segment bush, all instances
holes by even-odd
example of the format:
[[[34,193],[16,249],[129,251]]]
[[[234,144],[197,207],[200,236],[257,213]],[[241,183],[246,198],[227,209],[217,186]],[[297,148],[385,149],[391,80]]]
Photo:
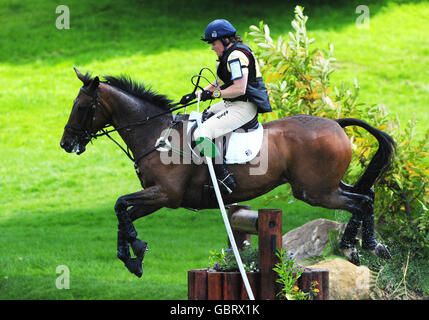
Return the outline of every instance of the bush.
[[[269,27],[261,21],[258,26],[252,25],[249,33],[245,35],[256,43],[257,49],[255,51],[269,94],[273,112],[263,115],[263,121],[271,120],[297,114],[306,114],[330,118],[352,117],[361,119],[390,134],[397,143],[397,153],[392,168],[381,177],[375,187],[376,194],[375,211],[377,226],[384,238],[399,242],[413,249],[416,255],[422,257],[427,256],[429,249],[428,233],[429,221],[428,204],[429,200],[428,163],[429,129],[424,139],[418,140],[415,134],[416,121],[412,119],[403,127],[398,119],[390,119],[384,105],[369,105],[359,101],[359,86],[356,79],[352,88],[343,83],[337,88],[330,83],[330,76],[335,69],[334,47],[331,43],[327,49],[322,50],[312,47],[315,41],[307,36],[306,25],[308,17],[303,14],[303,8],[298,5],[295,9],[295,19],[291,22],[294,32],[289,32],[287,39],[281,36],[275,41],[271,38]],[[354,127],[344,128],[351,140],[354,156],[344,179],[349,185],[357,180],[378,148],[378,142],[365,131]]]

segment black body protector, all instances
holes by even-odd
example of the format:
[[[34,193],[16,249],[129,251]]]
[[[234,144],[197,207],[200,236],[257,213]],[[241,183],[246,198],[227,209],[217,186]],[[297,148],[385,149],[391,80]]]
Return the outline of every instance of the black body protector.
[[[242,73],[241,68],[245,68],[248,66],[241,66],[239,59],[235,59],[231,61],[227,61],[229,56],[234,50],[239,50],[245,54],[249,61],[248,70],[249,68],[248,81],[246,91],[244,95],[231,99],[223,99],[227,101],[249,101],[255,103],[258,109],[258,113],[264,113],[272,111],[266,87],[265,86],[262,77],[257,77],[256,73],[255,58],[251,49],[246,45],[240,42],[237,42],[224,52],[223,56],[219,60],[219,64],[217,70],[217,75],[224,83],[221,87],[221,89],[225,89],[233,84],[233,80],[240,78],[240,73],[242,77]],[[230,66],[230,72],[228,69],[228,63]]]

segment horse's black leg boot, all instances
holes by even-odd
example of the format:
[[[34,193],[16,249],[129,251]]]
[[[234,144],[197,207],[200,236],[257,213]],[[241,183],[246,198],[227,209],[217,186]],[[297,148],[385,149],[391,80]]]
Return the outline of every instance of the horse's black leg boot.
[[[129,243],[127,240],[127,236],[120,230],[118,230],[117,239],[117,257],[122,261],[125,263],[131,258],[129,248]]]
[[[356,243],[357,243],[356,236],[360,227],[362,223],[362,222],[354,217],[352,217],[347,224],[342,238],[340,242],[340,248],[343,249],[349,248],[353,248]]]
[[[227,170],[224,164],[214,164],[214,168],[216,175],[217,179],[218,179],[221,192],[225,194],[229,194],[233,192],[233,191],[237,186],[236,180],[235,179],[231,173]]]
[[[119,223],[118,226],[118,230],[119,230],[123,233],[129,243],[135,240],[137,236],[137,232],[130,218],[127,213],[123,213],[117,215]]]
[[[374,234],[374,216],[375,215],[371,214],[370,215],[364,216],[362,220],[362,248],[366,250],[370,250],[374,249],[377,245],[377,241]]]
[[[118,199],[115,205],[115,210],[118,221],[118,230],[122,231],[127,237],[128,242],[131,242],[136,239],[137,235],[137,231],[135,229],[131,219],[127,211],[127,209],[129,206],[128,202],[124,199],[124,196]]]
[[[137,238],[137,232],[131,219],[129,216],[128,211],[124,213],[118,214],[118,221],[119,219],[118,229],[126,236],[126,240],[130,243],[134,253],[140,260],[142,260],[147,249],[147,243]]]
[[[374,214],[363,217],[362,230],[362,248],[371,251],[375,255],[380,258],[386,259],[390,259],[391,255],[387,247],[381,243],[376,240],[374,233]]]
[[[142,260],[147,249],[147,243],[136,238],[137,234],[133,226],[131,229],[128,225],[119,224],[118,228],[117,251],[117,256],[125,265],[130,272],[134,274],[138,277],[141,277],[143,272]],[[131,258],[129,247],[130,240],[131,242],[131,246],[136,257],[137,258]],[[133,238],[129,237],[130,233],[136,236]]]
[[[354,245],[357,243],[356,236],[361,225],[361,221],[352,216],[347,225],[342,238],[340,242],[340,247],[343,251],[349,261],[354,264],[358,266],[360,265],[360,259],[359,254]]]
[[[137,232],[127,211],[127,202],[123,198],[119,198],[115,206],[115,209],[118,221],[118,234],[117,255],[120,260],[124,262],[129,271],[139,277],[141,277],[143,272],[142,265],[142,261],[147,250],[147,243],[138,239],[137,238]],[[131,258],[129,248],[130,243],[136,258]]]
[[[148,249],[147,242],[143,241],[139,239],[135,239],[135,240],[131,242],[131,246],[134,253],[139,260],[142,261],[144,257],[146,252]]]

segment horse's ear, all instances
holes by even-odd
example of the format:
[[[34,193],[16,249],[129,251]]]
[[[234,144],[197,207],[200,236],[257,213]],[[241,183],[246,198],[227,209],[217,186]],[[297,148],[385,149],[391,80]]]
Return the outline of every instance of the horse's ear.
[[[85,77],[81,72],[76,69],[78,68],[73,67],[75,68],[73,68],[78,78],[84,83],[85,83]]]
[[[99,84],[100,80],[99,82],[99,78],[97,75],[92,81],[90,84],[89,90],[92,91],[96,90],[98,88]]]

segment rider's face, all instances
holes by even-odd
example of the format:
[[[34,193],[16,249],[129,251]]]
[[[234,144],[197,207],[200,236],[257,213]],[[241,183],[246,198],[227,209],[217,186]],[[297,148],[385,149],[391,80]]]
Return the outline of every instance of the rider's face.
[[[224,47],[222,42],[219,40],[215,40],[212,44],[212,45],[211,49],[215,51],[218,57],[221,57],[224,51]]]

